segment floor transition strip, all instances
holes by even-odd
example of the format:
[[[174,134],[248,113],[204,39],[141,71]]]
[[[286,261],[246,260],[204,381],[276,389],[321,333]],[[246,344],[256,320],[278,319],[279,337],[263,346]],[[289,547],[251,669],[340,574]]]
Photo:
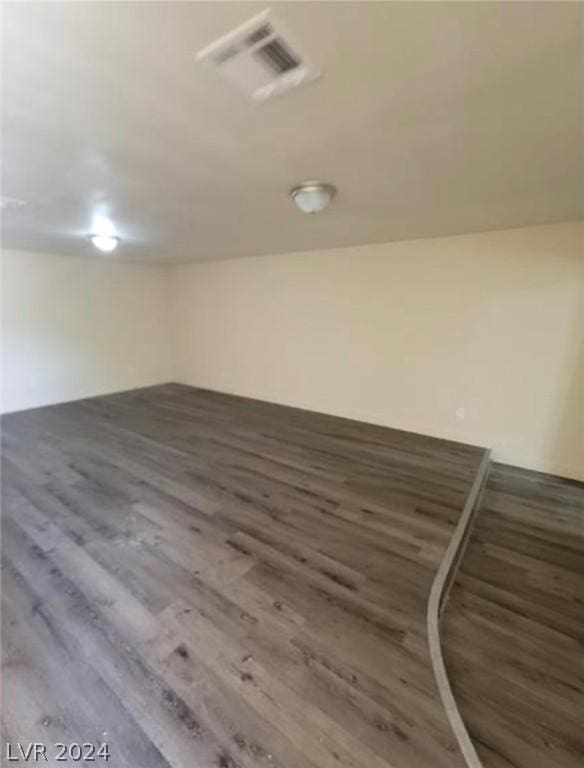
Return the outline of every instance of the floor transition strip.
[[[469,768],[483,768],[483,764],[477,753],[460,712],[454,696],[443,658],[442,643],[440,628],[442,613],[464,552],[486,480],[490,464],[490,451],[486,449],[460,518],[433,582],[427,609],[427,634],[433,670],[442,702],[459,747]]]

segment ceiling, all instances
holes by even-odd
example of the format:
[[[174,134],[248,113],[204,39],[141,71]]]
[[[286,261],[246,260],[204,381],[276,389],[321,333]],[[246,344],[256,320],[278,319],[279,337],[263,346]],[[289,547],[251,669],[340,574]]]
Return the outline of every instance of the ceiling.
[[[116,3],[3,3],[2,194],[27,201],[26,206],[2,211],[3,246],[102,258],[86,240],[96,213],[111,217],[123,242],[111,258],[153,261],[205,260],[471,232],[580,218],[584,212],[584,3],[523,2],[479,3],[305,2],[276,3],[276,12],[325,75],[318,81],[258,106],[212,70],[196,61],[196,51],[265,8],[259,3]],[[329,209],[317,217],[298,212],[287,196],[290,186],[309,177],[333,182],[340,191]]]

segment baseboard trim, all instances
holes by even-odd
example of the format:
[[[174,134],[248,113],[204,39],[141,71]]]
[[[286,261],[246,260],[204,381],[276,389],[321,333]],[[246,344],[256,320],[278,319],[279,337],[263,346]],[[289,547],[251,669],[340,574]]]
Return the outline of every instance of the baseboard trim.
[[[427,607],[427,633],[432,665],[440,696],[458,745],[469,768],[484,768],[475,748],[459,710],[450,683],[443,658],[440,628],[442,613],[466,546],[483,487],[485,483],[490,463],[490,451],[486,449],[461,515],[449,545],[441,562],[433,583]]]
[[[124,385],[122,388],[107,389],[82,395],[61,399],[51,400],[46,402],[29,405],[22,407],[4,409],[3,406],[0,406],[0,416],[8,416],[12,414],[22,413],[35,410],[85,401],[91,399],[106,398],[113,395],[128,394],[154,388],[167,386],[176,382],[169,380],[157,380],[153,382],[129,387]]]

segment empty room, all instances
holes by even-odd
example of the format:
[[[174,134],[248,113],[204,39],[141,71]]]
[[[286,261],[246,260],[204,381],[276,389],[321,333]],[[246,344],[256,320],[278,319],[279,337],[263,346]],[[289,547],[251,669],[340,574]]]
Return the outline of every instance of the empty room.
[[[545,2],[27,2],[1,4],[1,765],[90,765],[117,768],[583,768],[584,756],[584,2]]]

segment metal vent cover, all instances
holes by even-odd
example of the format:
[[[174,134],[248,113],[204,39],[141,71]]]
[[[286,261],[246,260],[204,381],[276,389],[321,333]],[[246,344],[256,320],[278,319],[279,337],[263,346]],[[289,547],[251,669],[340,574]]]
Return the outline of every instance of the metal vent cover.
[[[293,39],[285,25],[268,9],[199,51],[197,59],[208,63],[219,70],[223,76],[255,101],[262,101],[316,79],[321,73],[311,64]]]

